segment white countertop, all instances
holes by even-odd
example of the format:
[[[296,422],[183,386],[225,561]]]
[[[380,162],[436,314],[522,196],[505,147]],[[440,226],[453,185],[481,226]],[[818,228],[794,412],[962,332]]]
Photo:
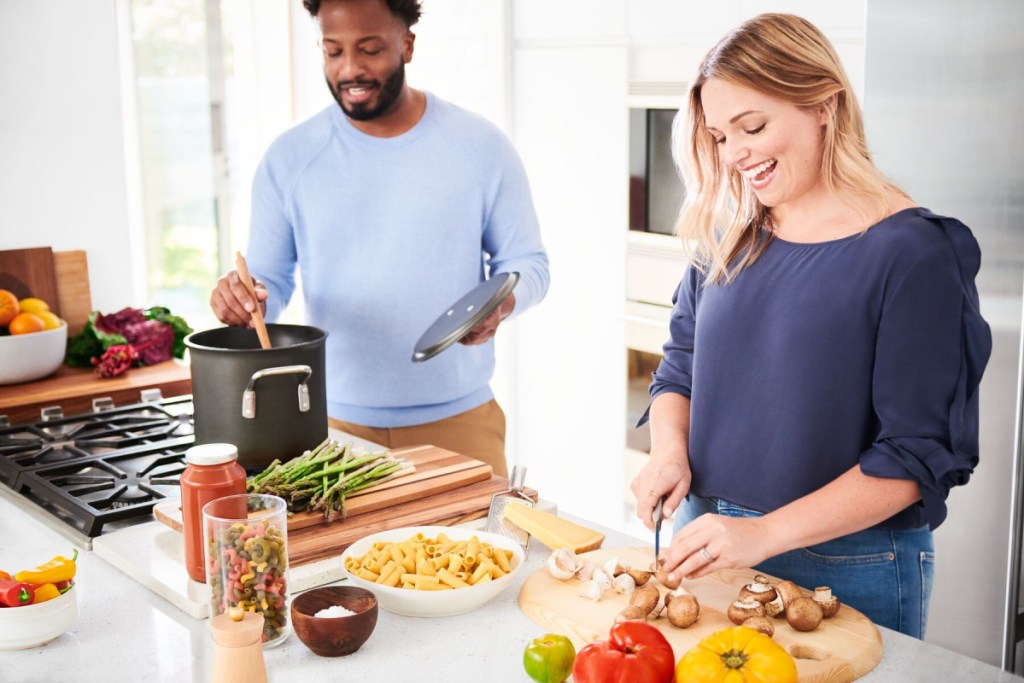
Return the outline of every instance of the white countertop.
[[[68,631],[44,646],[21,651],[0,651],[0,682],[17,683],[140,681],[209,681],[214,648],[207,619],[195,619],[91,551],[79,554],[77,581],[79,615]],[[462,662],[487,673],[487,681],[527,682],[521,663],[523,649],[529,641],[547,631],[523,615],[517,604],[519,585],[531,572],[541,567],[548,551],[534,542],[520,581],[481,609],[465,615],[436,619],[402,618],[381,609],[375,633],[359,651],[345,658],[321,658],[309,651],[293,633],[282,645],[263,653],[271,681],[277,683],[366,677],[380,683],[419,679],[424,671],[453,672]],[[990,665],[882,628],[885,654],[878,668],[860,680],[871,683],[881,681],[1022,681]],[[0,567],[12,570],[72,551],[68,540],[0,497]],[[644,543],[617,532],[606,530],[606,545],[635,545]]]

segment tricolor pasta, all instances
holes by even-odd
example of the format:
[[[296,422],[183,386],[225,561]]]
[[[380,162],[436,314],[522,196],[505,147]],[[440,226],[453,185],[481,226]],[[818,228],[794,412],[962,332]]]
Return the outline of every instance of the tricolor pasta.
[[[385,586],[421,590],[446,590],[469,587],[497,579],[511,571],[513,551],[488,544],[474,536],[467,540],[454,541],[442,532],[434,538],[428,538],[419,533],[402,542],[377,542],[361,557],[345,557],[345,569],[361,579]]]

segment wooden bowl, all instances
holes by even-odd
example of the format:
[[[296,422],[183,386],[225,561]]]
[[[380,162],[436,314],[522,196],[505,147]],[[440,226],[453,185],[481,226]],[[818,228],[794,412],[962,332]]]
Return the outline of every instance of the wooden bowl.
[[[292,600],[291,609],[292,626],[299,639],[317,655],[327,657],[348,655],[358,650],[371,635],[376,625],[378,613],[377,597],[371,591],[353,586],[331,586],[312,589],[297,596]],[[316,617],[317,612],[333,606],[341,606],[357,614],[335,617]]]

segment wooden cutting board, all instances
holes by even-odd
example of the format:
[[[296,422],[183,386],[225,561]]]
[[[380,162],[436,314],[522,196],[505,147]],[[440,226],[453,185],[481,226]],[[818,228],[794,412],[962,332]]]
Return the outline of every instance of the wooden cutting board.
[[[158,388],[165,399],[191,393],[190,367],[174,359],[150,366],[134,367],[116,378],[101,378],[92,369],[74,368],[63,365],[52,375],[41,380],[13,385],[0,386],[0,415],[7,415],[12,424],[40,421],[41,408],[58,405],[63,408],[64,416],[91,411],[93,398],[110,397],[117,406],[139,402],[141,390]]]
[[[53,252],[57,292],[57,302],[61,317],[67,322],[69,336],[75,335],[83,329],[92,310],[91,295],[87,263],[87,255],[84,250]]]
[[[0,288],[10,291],[20,299],[34,297],[44,300],[57,315],[61,315],[54,260],[52,249],[48,247],[6,250],[0,251]]]
[[[774,619],[775,633],[773,640],[785,648],[796,660],[800,683],[837,682],[851,681],[868,673],[881,661],[883,650],[881,635],[873,623],[860,612],[843,605],[836,615],[811,632],[800,632],[791,628],[784,620]],[[578,649],[588,642],[606,638],[615,617],[628,603],[628,597],[608,591],[602,600],[595,602],[576,594],[580,580],[559,581],[542,568],[526,579],[519,593],[519,605],[526,615],[537,624],[568,636]],[[677,659],[711,633],[733,625],[726,616],[728,605],[737,598],[740,588],[754,579],[754,570],[721,570],[711,575],[683,583],[684,587],[696,596],[701,608],[699,621],[687,629],[673,627],[664,617],[648,622],[658,627],[671,643]],[[603,548],[580,556],[600,563],[618,555],[620,563],[645,568],[651,564],[653,549],[649,548]]]
[[[508,479],[492,476],[490,465],[432,445],[393,450],[394,454],[405,458],[416,466],[416,472],[359,493],[347,500],[347,519],[328,522],[319,514],[301,513],[291,516],[288,525],[289,558],[292,565],[299,565],[338,555],[352,543],[372,532],[407,526],[450,525],[486,516],[492,494],[507,491]],[[157,519],[178,532],[183,528],[178,500],[154,506],[153,514]],[[528,488],[524,491],[536,501],[536,492]]]

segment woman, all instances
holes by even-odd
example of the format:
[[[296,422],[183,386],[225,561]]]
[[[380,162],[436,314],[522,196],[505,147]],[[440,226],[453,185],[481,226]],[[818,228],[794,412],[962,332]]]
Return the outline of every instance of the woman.
[[[879,624],[923,638],[932,578],[932,530],[943,521],[949,488],[966,482],[978,459],[978,384],[991,349],[990,330],[980,315],[974,279],[981,261],[977,244],[966,225],[919,207],[871,163],[859,109],[835,49],[815,26],[795,16],[766,13],[747,22],[721,40],[705,57],[691,88],[685,119],[677,117],[674,143],[689,191],[677,224],[691,263],[676,295],[664,357],[651,383],[651,460],[632,483],[639,517],[651,528],[653,507],[663,496],[666,517],[676,512],[674,540],[665,552],[666,567],[678,576],[695,578],[719,569],[750,567],[810,587],[829,585],[838,597]]]

